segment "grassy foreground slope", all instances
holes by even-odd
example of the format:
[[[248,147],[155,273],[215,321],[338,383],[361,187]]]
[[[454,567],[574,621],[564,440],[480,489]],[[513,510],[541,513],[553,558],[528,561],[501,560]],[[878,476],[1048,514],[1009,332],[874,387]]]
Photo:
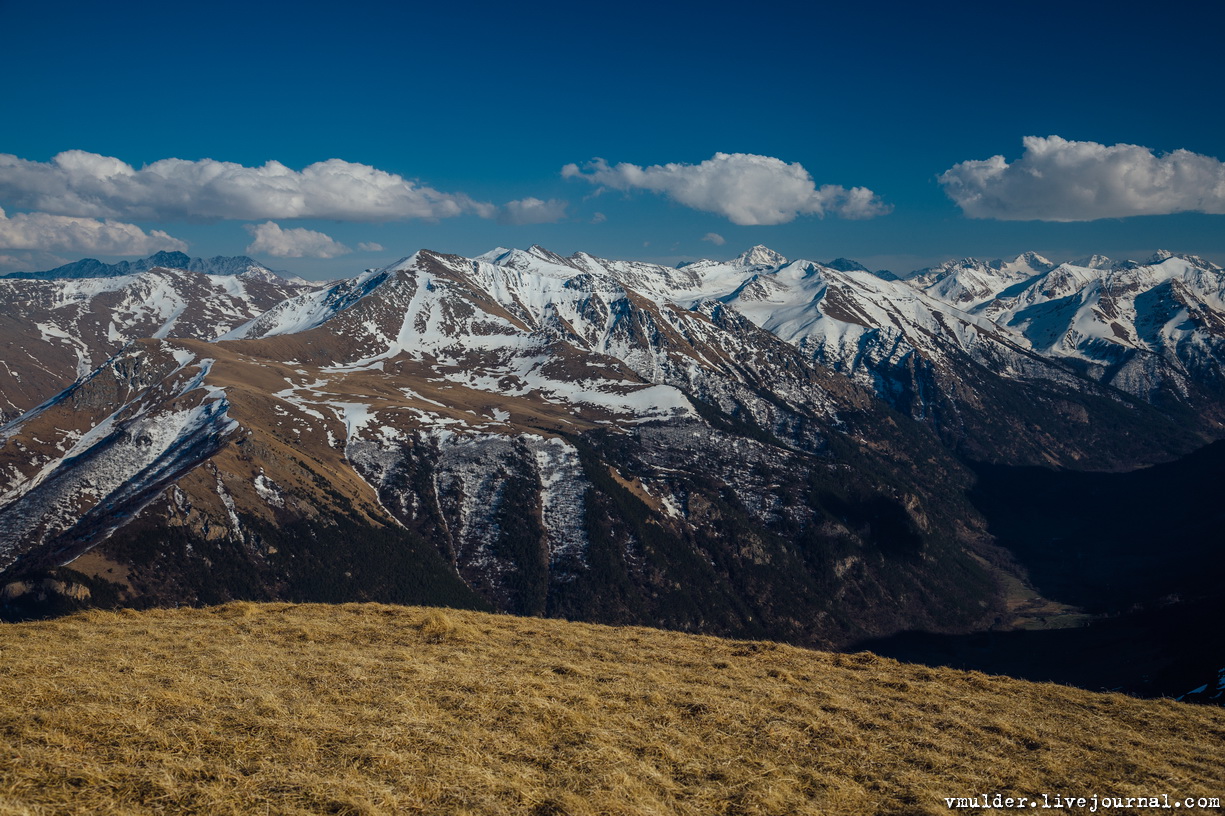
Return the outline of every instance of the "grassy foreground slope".
[[[683,814],[950,813],[943,799],[980,793],[1205,797],[1225,796],[1225,711],[897,663],[867,653],[843,655],[651,630],[378,605],[235,604],[208,609],[102,612],[0,627],[0,814],[198,813],[203,814]]]

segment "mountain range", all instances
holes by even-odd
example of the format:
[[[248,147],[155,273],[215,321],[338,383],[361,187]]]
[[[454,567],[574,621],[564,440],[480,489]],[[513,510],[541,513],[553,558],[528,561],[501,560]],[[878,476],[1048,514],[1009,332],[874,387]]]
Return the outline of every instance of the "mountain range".
[[[176,269],[213,275],[242,275],[248,277],[284,277],[284,273],[276,272],[246,256],[217,256],[209,259],[193,258],[180,251],[160,251],[146,258],[109,264],[92,258],[83,259],[48,270],[32,272],[15,272],[0,276],[0,278],[20,279],[55,280],[128,276],[158,268],[167,269]],[[302,279],[293,279],[298,283],[303,283]]]
[[[170,252],[89,278],[73,272],[1,280],[4,419],[0,442],[0,592],[12,614],[78,605],[209,603],[238,598],[420,602],[839,646],[910,630],[955,633],[1032,625],[1065,600],[1035,586],[1024,553],[974,501],[983,466],[1117,473],[1178,458],[1221,437],[1225,388],[1225,269],[1194,256],[1161,253],[1141,263],[1095,257],[1057,264],[1030,252],[1008,261],[959,260],[902,276],[869,272],[856,262],[790,260],[760,245],[729,261],[699,261],[677,267],[501,247],[472,259],[426,250],[329,285],[287,279],[242,258],[195,263]],[[1220,557],[1197,549],[1196,579],[1224,573]],[[1170,529],[1162,557],[1178,561],[1178,531]],[[1184,588],[1177,571],[1161,597]],[[1132,605],[1157,601],[1139,591]]]
[[[162,252],[142,261],[105,265],[90,259],[46,272],[0,279],[0,303],[5,311],[0,327],[0,422],[7,421],[61,392],[75,381],[86,376],[129,343],[140,338],[185,337],[213,340],[289,297],[314,287],[302,280],[288,280],[247,258],[190,259],[182,253]]]

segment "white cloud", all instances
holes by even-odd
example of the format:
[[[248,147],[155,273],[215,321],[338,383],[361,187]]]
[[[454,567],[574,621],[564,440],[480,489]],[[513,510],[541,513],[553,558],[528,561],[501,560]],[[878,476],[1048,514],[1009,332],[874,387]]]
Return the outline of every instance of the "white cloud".
[[[277,257],[298,258],[306,257],[321,258],[332,258],[351,253],[351,249],[321,232],[300,228],[283,229],[276,223],[270,221],[257,225],[244,225],[246,229],[256,238],[244,251],[249,254],[263,254]]]
[[[603,223],[607,221],[607,216],[602,212],[595,212],[592,218],[590,223],[595,224]]]
[[[445,193],[370,166],[332,159],[295,171],[273,160],[258,168],[207,159],[196,161],[162,159],[138,170],[120,160],[79,150],[62,152],[48,162],[27,161],[10,154],[0,154],[0,199],[18,207],[71,216],[164,220],[263,219],[323,218],[346,221],[380,221],[418,218],[434,219],[470,213],[493,218],[497,208],[460,194]]]
[[[552,223],[562,220],[566,215],[567,202],[563,200],[553,199],[545,201],[532,197],[508,202],[499,214],[498,220],[505,224],[522,225]]]
[[[361,242],[357,245],[359,250],[365,252],[380,252],[384,250],[384,248],[381,244],[373,242]]]
[[[54,215],[41,212],[18,213],[9,218],[0,208],[0,249],[21,250],[50,250],[71,251],[104,255],[145,255],[161,250],[187,250],[187,244],[157,229],[148,234],[137,225],[115,221]]]
[[[776,158],[758,155],[716,153],[714,157],[696,165],[673,163],[646,167],[625,163],[610,166],[602,159],[596,159],[581,168],[573,163],[562,168],[563,178],[577,178],[618,190],[644,189],[663,194],[677,202],[693,208],[722,215],[737,225],[769,225],[787,223],[804,214],[823,216],[830,213],[846,218],[863,219],[885,214],[891,210],[872,191],[862,187],[848,189],[833,184],[817,187],[808,171],[798,163],[788,164]]]
[[[1159,156],[1147,147],[1125,144],[1107,146],[1093,142],[1069,141],[1057,136],[1043,138],[1030,136],[1023,139],[1025,150],[1021,158],[1010,164],[1000,155],[985,160],[960,162],[938,177],[946,192],[968,217],[1012,220],[1078,221],[1192,211],[1225,214],[1225,163],[1212,157],[1181,150]]]
[[[725,245],[726,241],[721,235],[711,232],[705,235],[701,240],[704,241],[709,242],[717,246]]]

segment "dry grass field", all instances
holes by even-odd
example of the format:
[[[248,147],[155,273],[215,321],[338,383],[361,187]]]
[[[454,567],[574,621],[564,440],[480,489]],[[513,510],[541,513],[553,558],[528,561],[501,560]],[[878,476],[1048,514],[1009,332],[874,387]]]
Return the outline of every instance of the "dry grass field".
[[[943,798],[981,794],[1225,797],[1225,711],[901,664],[868,654],[842,655],[650,630],[381,605],[237,604],[208,609],[94,612],[54,621],[0,625],[0,814],[695,814],[950,814]],[[1099,813],[1153,813],[1149,808],[1099,809]]]

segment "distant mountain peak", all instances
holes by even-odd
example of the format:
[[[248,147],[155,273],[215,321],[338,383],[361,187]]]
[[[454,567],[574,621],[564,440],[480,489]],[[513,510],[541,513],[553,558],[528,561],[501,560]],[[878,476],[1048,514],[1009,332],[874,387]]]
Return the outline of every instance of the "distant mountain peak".
[[[775,267],[788,263],[788,258],[760,244],[751,248],[735,258],[732,263],[741,267],[760,266],[768,266]]]
[[[1027,251],[1020,254],[1015,258],[1014,263],[1026,263],[1035,268],[1044,268],[1048,270],[1055,267],[1055,264],[1045,257],[1033,251]]]
[[[160,267],[174,269],[188,269],[192,261],[191,257],[180,251],[160,251],[144,259],[149,268]],[[247,261],[254,264],[249,258],[243,258]]]
[[[1169,251],[1160,249],[1143,264],[1155,266],[1171,259],[1178,259],[1205,270],[1222,270],[1221,266],[1195,254]]]
[[[1098,254],[1094,254],[1071,262],[1072,266],[1101,270],[1110,268],[1115,264],[1113,260],[1105,256]]]
[[[51,280],[119,277],[148,271],[156,268],[180,270],[221,276],[256,275],[266,280],[268,275],[288,279],[288,273],[277,272],[246,256],[217,256],[207,259],[191,257],[180,251],[160,251],[148,257],[131,261],[124,260],[111,264],[88,258],[43,271],[14,273],[0,277]]]
[[[840,257],[823,264],[825,267],[843,272],[856,271],[870,272],[870,270],[862,264],[856,261]]]
[[[474,256],[473,260],[481,261],[494,264],[498,264],[503,259],[510,255],[514,250],[502,246],[498,246],[481,254]]]

